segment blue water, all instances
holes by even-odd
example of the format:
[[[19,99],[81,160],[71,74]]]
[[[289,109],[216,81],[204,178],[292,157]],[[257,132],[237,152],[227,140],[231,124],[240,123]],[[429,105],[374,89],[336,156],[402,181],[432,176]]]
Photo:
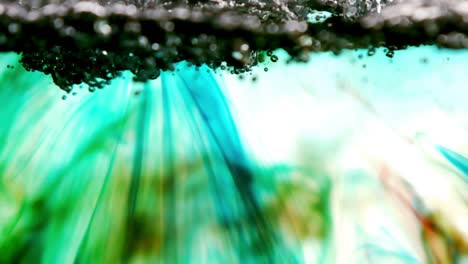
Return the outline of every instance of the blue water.
[[[122,261],[134,263],[408,263],[430,263],[437,259],[445,263],[456,263],[464,253],[463,248],[467,240],[468,216],[466,182],[466,156],[468,152],[465,62],[468,58],[468,52],[442,50],[432,47],[420,47],[398,52],[393,59],[386,58],[381,50],[373,57],[357,58],[366,51],[348,51],[337,57],[328,53],[314,54],[308,64],[267,64],[268,72],[263,71],[263,66],[253,72],[259,81],[254,82],[204,67],[196,68],[180,62],[175,72],[163,72],[159,79],[145,83],[134,83],[130,73],[125,72],[104,89],[89,93],[86,87],[74,87],[78,94],[61,99],[62,93],[52,82],[50,77],[37,72],[26,72],[18,63],[18,55],[2,54],[0,60],[5,66],[0,69],[0,97],[2,101],[0,140],[0,171],[2,178],[0,197],[0,262],[40,260],[45,263],[109,263]],[[432,237],[423,220],[430,217],[429,212],[436,212],[437,217],[429,219],[439,228]],[[278,50],[277,54],[281,59],[285,54]]]

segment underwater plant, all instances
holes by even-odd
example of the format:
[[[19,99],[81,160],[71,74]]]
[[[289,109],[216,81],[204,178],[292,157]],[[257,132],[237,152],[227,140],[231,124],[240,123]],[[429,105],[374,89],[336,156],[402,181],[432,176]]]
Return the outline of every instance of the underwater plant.
[[[395,263],[468,263],[468,114],[466,81],[468,1],[365,0],[331,1],[320,0],[272,1],[263,0],[169,1],[65,1],[25,0],[0,2],[0,97],[2,102],[0,140],[0,263]]]

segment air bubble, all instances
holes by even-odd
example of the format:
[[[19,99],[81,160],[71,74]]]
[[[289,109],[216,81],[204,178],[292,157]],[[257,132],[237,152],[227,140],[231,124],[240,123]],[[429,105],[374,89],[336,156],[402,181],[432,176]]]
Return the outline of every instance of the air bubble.
[[[240,52],[236,51],[232,52],[232,57],[237,60],[242,60],[243,56]]]
[[[241,45],[240,48],[241,51],[245,52],[249,50],[249,45],[244,43],[244,44]]]
[[[393,50],[389,50],[386,54],[387,57],[392,58],[393,58],[394,54],[394,51]]]
[[[154,49],[155,51],[159,50],[160,46],[158,43],[153,43],[151,47],[153,51]]]
[[[112,33],[112,27],[105,21],[101,21],[103,20],[95,22],[94,27],[96,33],[106,36]]]
[[[12,23],[8,25],[8,31],[11,33],[15,33],[19,32],[20,27],[19,24],[15,23]]]

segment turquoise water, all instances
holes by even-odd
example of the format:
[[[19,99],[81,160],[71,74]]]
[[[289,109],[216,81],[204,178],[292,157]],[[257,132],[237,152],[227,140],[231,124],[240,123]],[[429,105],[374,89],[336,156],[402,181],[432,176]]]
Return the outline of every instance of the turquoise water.
[[[198,69],[179,63],[175,72],[163,72],[157,80],[141,83],[132,82],[131,73],[124,73],[106,88],[90,93],[86,87],[76,87],[77,93],[62,100],[63,92],[56,87],[49,76],[23,70],[14,54],[1,54],[0,97],[2,102],[0,140],[0,169],[2,177],[0,205],[0,262],[87,263],[113,263],[121,261],[135,263],[467,263],[462,257],[468,253],[468,199],[466,170],[468,153],[468,111],[465,68],[468,52],[419,47],[397,52],[392,60],[380,50],[370,58],[364,50],[342,52],[340,56],[325,53],[312,55],[309,63],[286,64],[283,51],[276,51],[281,61],[260,66],[254,71],[257,81],[204,67]]]

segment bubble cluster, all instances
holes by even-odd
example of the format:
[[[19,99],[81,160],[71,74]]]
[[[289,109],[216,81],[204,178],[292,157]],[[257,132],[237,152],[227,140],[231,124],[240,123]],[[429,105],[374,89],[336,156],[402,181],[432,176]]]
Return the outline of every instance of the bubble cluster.
[[[174,64],[184,60],[196,66],[206,64],[213,68],[226,67],[235,74],[244,72],[264,61],[276,62],[278,58],[270,52],[282,47],[296,61],[307,61],[311,52],[332,51],[337,54],[344,49],[367,48],[371,57],[375,47],[387,46],[387,57],[393,57],[395,50],[415,45],[432,44],[453,48],[468,48],[468,37],[465,33],[468,26],[468,1],[464,0],[274,0],[136,0],[120,1],[42,0],[22,0],[18,2],[0,2],[0,51],[14,51],[22,54],[22,62],[26,69],[40,71],[50,75],[58,86],[69,92],[74,84],[86,83],[94,88],[100,88],[125,70],[132,70],[138,82],[159,77],[160,71],[174,70]]]

